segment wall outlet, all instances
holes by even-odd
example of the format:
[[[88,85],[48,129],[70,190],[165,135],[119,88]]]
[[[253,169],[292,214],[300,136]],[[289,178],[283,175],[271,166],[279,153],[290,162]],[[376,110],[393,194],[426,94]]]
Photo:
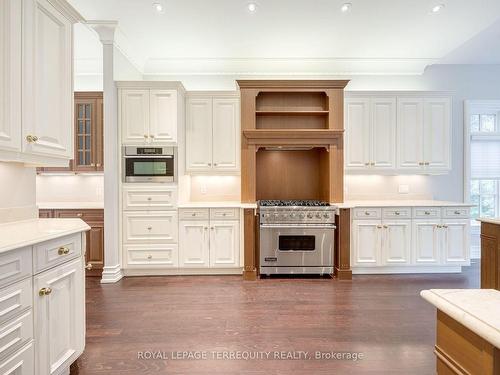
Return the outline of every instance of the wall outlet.
[[[200,187],[200,191],[202,195],[206,195],[207,193],[207,185],[205,183],[201,183]]]
[[[398,190],[399,194],[408,194],[410,191],[410,186],[405,184],[402,184],[401,186],[400,184]]]

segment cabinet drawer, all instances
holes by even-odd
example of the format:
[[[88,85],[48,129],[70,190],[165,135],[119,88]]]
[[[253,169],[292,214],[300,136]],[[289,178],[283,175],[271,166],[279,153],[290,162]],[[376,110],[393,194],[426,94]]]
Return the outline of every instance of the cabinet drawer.
[[[84,210],[54,210],[54,218],[79,218],[87,222],[102,222],[104,219],[104,209],[88,209]]]
[[[34,267],[35,273],[39,272],[80,256],[82,252],[81,234],[80,233],[73,235],[59,238],[39,244],[33,246],[34,258]]]
[[[127,255],[127,264],[130,266],[136,266],[149,267],[153,266],[170,267],[178,267],[178,247],[175,243],[170,245],[136,245],[138,246],[130,245],[125,246],[125,250]]]
[[[411,208],[407,207],[392,207],[388,208],[383,208],[382,210],[382,214],[383,218],[398,219],[411,219],[412,215]]]
[[[436,218],[440,218],[441,216],[441,208],[437,207],[416,207],[414,208],[413,209],[413,217],[416,218],[425,218],[425,219],[429,218],[431,219]]]
[[[224,220],[239,219],[239,214],[238,216],[239,210],[236,208],[214,208],[210,209],[210,219],[215,220]]]
[[[208,220],[209,218],[209,209],[199,209],[195,208],[189,209],[185,208],[187,209],[180,209],[179,211],[180,217],[181,219],[190,220]]]
[[[123,222],[123,234],[125,243],[149,242],[152,243],[177,243],[178,234],[177,211],[151,211],[147,212],[143,211],[127,211],[123,213],[124,217]]]
[[[469,218],[470,214],[469,208],[467,207],[444,207],[442,210],[442,214],[444,218]]]
[[[31,278],[27,278],[27,279],[6,287],[0,290],[0,325],[9,319],[32,306],[32,285]]]
[[[13,320],[0,326],[0,358],[4,358],[9,354],[17,350],[33,338],[33,321],[32,310],[30,309],[20,316]]]
[[[17,249],[0,254],[0,287],[10,284],[28,276],[32,275],[32,247],[27,247],[25,248]]]
[[[34,351],[33,342],[32,342],[14,354],[14,355],[2,362],[0,360],[0,375],[35,375],[34,368]]]
[[[177,189],[172,187],[158,188],[155,189],[151,188],[138,188],[126,187],[123,192],[123,210],[137,210],[141,209],[150,210],[164,210],[175,209],[177,206]]]
[[[355,207],[353,217],[354,215],[354,219],[380,219],[382,210],[381,208],[356,208]]]

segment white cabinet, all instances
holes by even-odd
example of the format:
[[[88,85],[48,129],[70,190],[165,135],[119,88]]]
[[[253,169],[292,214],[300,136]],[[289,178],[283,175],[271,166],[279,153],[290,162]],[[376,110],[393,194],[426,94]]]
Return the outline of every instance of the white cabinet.
[[[73,24],[82,18],[70,5],[46,0],[0,0],[0,160],[24,162],[40,166],[66,166],[73,154]]]
[[[0,149],[15,151],[21,151],[21,61],[22,31],[21,20],[22,2],[18,0],[0,0]]]
[[[209,221],[180,221],[179,232],[179,240],[180,252],[179,267],[209,267],[210,263],[210,252]]]
[[[144,243],[148,244],[157,243],[177,243],[178,234],[177,219],[177,211],[125,211],[123,214],[123,239],[125,243]]]
[[[451,158],[450,154],[451,144],[451,103],[450,98],[398,98],[398,168],[402,170],[410,170],[427,172],[444,171],[451,169]]]
[[[124,88],[120,90],[119,120],[122,134],[122,144],[126,145],[151,144],[158,145],[169,144],[177,142],[178,103],[178,90],[154,89]]]
[[[187,268],[195,267],[214,268],[239,268],[240,260],[240,222],[237,214],[238,210],[230,208],[208,208],[206,209],[181,209],[179,216],[181,217],[179,228],[179,266]]]
[[[392,220],[390,221],[383,221],[383,235],[381,260],[384,265],[406,265],[411,263],[411,235],[412,231],[411,220]]]
[[[239,221],[233,221],[211,221],[210,226],[210,266],[215,268],[222,267],[238,267],[239,263],[238,259],[239,239]]]
[[[380,169],[394,169],[396,164],[396,154],[395,150],[396,142],[396,99],[393,97],[362,97],[358,98],[350,98],[346,99],[346,117],[345,121],[346,127],[346,169],[355,170]]]
[[[186,171],[191,172],[235,172],[239,171],[240,137],[240,127],[239,98],[233,95],[228,97],[208,95],[192,94],[187,100],[186,109],[187,113],[186,122]]]
[[[84,283],[82,257],[77,260],[55,268],[35,276],[34,281],[34,309],[36,332],[35,338],[36,346],[36,366],[38,375],[48,375],[60,372],[71,364],[83,351],[85,338],[85,316]]]
[[[414,264],[437,264],[441,263],[440,255],[441,245],[441,234],[439,230],[440,220],[418,220],[414,220],[413,227],[414,247]]]
[[[34,352],[34,343],[32,342],[4,361],[0,361],[0,374],[5,375],[40,375],[37,373],[35,373]]]
[[[444,264],[451,264],[468,265],[470,261],[470,219],[457,219],[455,220],[443,220],[442,229],[443,242],[442,243],[444,259]]]
[[[380,264],[380,260],[382,227],[380,220],[353,220],[353,266],[376,266]]]

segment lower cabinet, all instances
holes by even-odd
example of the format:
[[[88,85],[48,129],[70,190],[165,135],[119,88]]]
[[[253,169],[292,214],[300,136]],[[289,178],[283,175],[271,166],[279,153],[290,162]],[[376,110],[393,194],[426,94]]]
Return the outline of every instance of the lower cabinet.
[[[35,356],[37,375],[47,375],[54,374],[68,367],[84,350],[85,315],[84,284],[82,259],[80,258],[74,261],[34,276],[34,289],[36,293],[34,297],[34,310],[36,331],[35,338]]]
[[[35,343],[31,342],[11,357],[3,361],[4,362],[0,361],[0,374],[5,375],[35,375],[34,350],[34,344]],[[40,375],[37,372],[36,375]]]
[[[139,267],[145,267],[169,268],[178,267],[178,248],[177,244],[151,244],[137,245],[133,244],[131,245],[124,245],[126,255],[127,253],[127,262],[128,266],[141,268]]]
[[[470,264],[470,232],[469,212],[467,208],[451,210],[447,208],[423,209],[413,208],[413,220],[411,216],[412,209],[406,208],[395,211],[399,217],[405,213],[406,219],[395,219],[390,216],[390,210],[376,209],[355,211],[353,217],[358,218],[365,216],[369,218],[365,219],[355,219],[352,223],[352,261],[353,267],[365,268],[370,267],[381,267],[418,266],[462,266]],[[418,218],[422,216],[433,216],[428,219]],[[456,219],[452,215],[462,217]]]
[[[181,219],[179,223],[179,266],[189,268],[234,268],[239,267],[239,228],[240,224],[236,209],[213,209],[206,209],[199,212],[191,210],[180,211]],[[218,217],[234,218],[231,220],[211,220]],[[189,217],[189,220],[183,220],[182,217]],[[202,218],[201,220],[191,219],[197,217]]]

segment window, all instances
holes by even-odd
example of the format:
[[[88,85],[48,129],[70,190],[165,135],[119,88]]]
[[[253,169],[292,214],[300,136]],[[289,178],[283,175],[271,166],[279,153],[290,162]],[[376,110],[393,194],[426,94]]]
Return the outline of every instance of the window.
[[[498,131],[497,128],[497,118],[496,114],[472,114],[471,117],[471,133],[484,132],[494,132]]]
[[[471,210],[471,214],[472,218],[476,219],[480,217],[494,217],[498,216],[499,207],[499,180],[477,180],[473,179],[471,182],[471,203],[475,205]]]

